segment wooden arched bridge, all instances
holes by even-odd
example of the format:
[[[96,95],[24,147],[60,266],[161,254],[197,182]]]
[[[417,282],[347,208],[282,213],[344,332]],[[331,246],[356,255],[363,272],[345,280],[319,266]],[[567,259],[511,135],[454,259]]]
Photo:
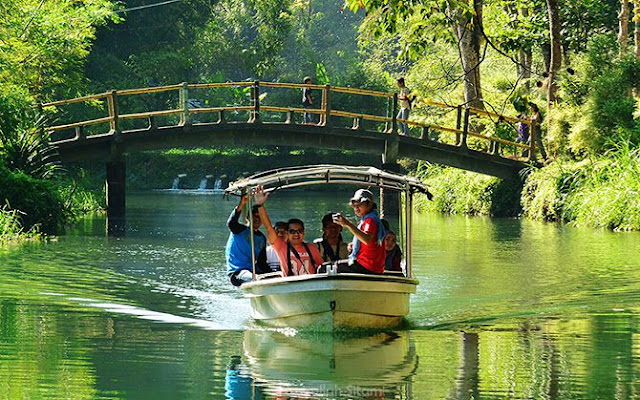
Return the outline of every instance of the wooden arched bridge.
[[[184,83],[175,85],[138,89],[114,90],[104,93],[42,104],[43,110],[56,123],[47,128],[63,162],[98,158],[107,160],[108,212],[111,216],[124,214],[124,182],[125,170],[123,154],[139,151],[175,148],[213,147],[218,146],[275,145],[343,150],[382,155],[383,167],[395,168],[398,158],[413,158],[504,178],[513,177],[522,169],[535,160],[535,146],[508,140],[516,137],[515,124],[528,121],[472,108],[423,100],[415,101],[409,121],[397,119],[398,94],[344,87],[251,81],[238,82],[194,84]],[[311,108],[301,108],[302,90],[311,88],[315,102]],[[406,135],[398,134],[398,124],[407,123],[411,132]],[[302,123],[302,113],[311,113],[315,118],[313,123]]]

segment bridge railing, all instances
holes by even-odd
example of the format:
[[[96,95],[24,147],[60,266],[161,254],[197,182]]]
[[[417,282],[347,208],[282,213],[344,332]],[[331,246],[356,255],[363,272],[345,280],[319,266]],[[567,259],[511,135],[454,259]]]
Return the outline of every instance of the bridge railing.
[[[530,139],[528,143],[517,142],[488,132],[506,128],[516,136],[515,124],[522,123],[531,125],[530,121],[473,108],[419,99],[413,105],[412,117],[407,120],[398,119],[398,94],[348,87],[253,81],[240,82],[181,84],[135,89],[115,90],[98,94],[42,104],[43,108],[63,116],[64,107],[74,105],[86,105],[88,111],[82,113],[96,116],[86,120],[52,125],[47,128],[52,134],[54,143],[69,140],[81,140],[96,134],[118,135],[137,129],[155,129],[161,126],[187,126],[202,123],[270,123],[301,124],[301,114],[308,113],[317,116],[312,125],[319,127],[344,127],[356,130],[376,131],[382,134],[397,134],[398,123],[404,123],[413,128],[413,134],[423,140],[436,140],[462,147],[481,149],[493,155],[530,160],[534,157],[536,149],[535,140],[536,126],[529,126]],[[427,109],[456,111],[455,126],[444,126],[440,121],[424,121],[433,114]],[[322,93],[320,101],[307,108],[289,104],[300,104],[304,87]],[[223,95],[215,94],[220,89],[232,91]]]

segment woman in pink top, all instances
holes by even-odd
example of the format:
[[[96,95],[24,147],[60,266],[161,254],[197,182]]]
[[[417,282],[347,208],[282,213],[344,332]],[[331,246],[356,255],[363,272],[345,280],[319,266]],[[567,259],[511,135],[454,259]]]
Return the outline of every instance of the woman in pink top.
[[[294,275],[315,274],[317,267],[321,265],[323,261],[318,249],[315,245],[304,242],[305,231],[303,221],[296,219],[290,219],[288,222],[288,242],[279,237],[273,228],[264,205],[268,197],[268,193],[265,193],[262,187],[257,186],[255,196],[255,201],[259,208],[259,213],[262,223],[266,225],[267,239],[276,252],[281,266],[281,270],[285,276]]]

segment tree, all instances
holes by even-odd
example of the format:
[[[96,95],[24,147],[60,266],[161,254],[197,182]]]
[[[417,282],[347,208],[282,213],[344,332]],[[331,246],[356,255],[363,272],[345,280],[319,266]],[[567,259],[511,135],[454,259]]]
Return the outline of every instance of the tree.
[[[548,105],[556,101],[557,85],[555,81],[558,72],[562,64],[562,43],[560,29],[560,24],[558,2],[557,0],[547,0],[547,4],[549,19],[549,25],[551,48],[551,56],[548,80],[547,99]]]
[[[66,0],[49,1],[29,0],[0,1],[0,83],[4,83],[27,88],[35,99],[58,97],[79,92],[83,82],[83,63],[90,49],[96,26],[117,18],[111,13],[115,5],[107,0],[84,1]]]
[[[483,0],[473,0],[473,13],[470,21],[468,16],[456,15],[465,10],[448,8],[453,25],[453,29],[457,42],[463,71],[464,91],[464,95],[465,103],[473,107],[480,109],[484,109],[484,104],[482,98],[482,93],[480,75],[480,47],[483,35],[482,16]]]
[[[620,56],[626,54],[628,42],[628,35],[630,15],[630,9],[629,0],[621,0],[621,7],[619,15],[619,24],[618,41],[620,49]]]
[[[484,108],[480,76],[480,65],[482,61],[480,50],[483,34],[482,19],[483,0],[474,0],[470,5],[468,1],[460,0],[420,0],[413,2],[407,2],[400,0],[346,0],[346,4],[354,12],[362,8],[366,9],[369,27],[375,36],[386,34],[396,34],[404,30],[409,30],[409,34],[405,36],[409,42],[400,50],[416,58],[435,40],[442,39],[455,42],[458,48],[462,69],[462,76],[464,83],[464,102],[478,108]]]

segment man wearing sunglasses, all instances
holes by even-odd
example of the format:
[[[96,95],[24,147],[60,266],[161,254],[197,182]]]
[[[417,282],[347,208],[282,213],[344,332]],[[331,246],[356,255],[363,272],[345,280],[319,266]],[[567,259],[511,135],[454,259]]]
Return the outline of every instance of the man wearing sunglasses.
[[[288,242],[278,235],[272,226],[267,212],[264,206],[269,194],[265,193],[262,187],[258,185],[255,192],[255,201],[258,206],[261,222],[265,225],[267,233],[267,239],[276,252],[280,261],[281,269],[285,276],[309,274],[315,274],[317,267],[321,265],[323,261],[317,247],[304,241],[305,231],[303,220],[295,219],[291,219],[287,222],[288,232]]]

